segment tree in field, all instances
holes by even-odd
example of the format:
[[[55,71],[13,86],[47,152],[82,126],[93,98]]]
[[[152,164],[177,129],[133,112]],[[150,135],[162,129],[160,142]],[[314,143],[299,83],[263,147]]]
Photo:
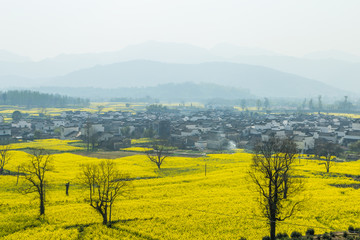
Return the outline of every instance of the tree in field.
[[[146,138],[152,138],[156,135],[156,131],[154,130],[152,126],[150,126],[150,127],[143,130],[143,136]]]
[[[45,215],[45,206],[46,186],[47,184],[46,179],[46,174],[51,168],[50,163],[51,165],[51,155],[47,153],[44,149],[34,149],[32,154],[28,162],[20,166],[20,172],[22,173],[26,183],[26,186],[24,186],[23,191],[25,193],[37,193],[39,198],[40,208],[40,215]]]
[[[257,99],[256,104],[257,110],[259,111],[261,109],[262,103],[260,99]]]
[[[90,150],[94,151],[99,143],[99,136],[95,129],[94,130],[93,124],[90,119],[87,119],[87,120],[84,125],[84,129],[83,140],[85,141],[86,145],[87,151],[91,151]]]
[[[99,105],[97,106],[98,114],[102,113],[100,112],[106,107],[103,105]]]
[[[318,97],[318,110],[321,111],[322,109],[322,97],[320,94]]]
[[[123,127],[120,129],[121,135],[127,138],[129,138],[131,135],[131,130],[129,126],[125,126],[127,127]]]
[[[264,104],[263,105],[265,110],[268,110],[270,106],[270,103],[268,98],[264,98]]]
[[[302,106],[302,110],[304,110],[306,106],[307,99],[305,98],[303,102],[301,108]]]
[[[87,119],[87,120],[84,126],[85,132],[84,137],[85,137],[84,141],[85,140],[87,148],[87,151],[90,151],[91,136],[92,134],[91,127],[92,129],[92,124],[90,120],[91,119]]]
[[[148,151],[147,154],[148,159],[152,162],[156,164],[159,170],[161,169],[161,166],[163,162],[168,156],[169,152],[169,148],[164,145],[159,145],[157,144],[152,146],[153,151]]]
[[[246,107],[246,103],[247,105],[246,100],[247,99],[241,99],[241,102],[240,102],[242,110],[244,111]]]
[[[293,175],[293,171],[295,156],[297,152],[295,144],[291,139],[279,139],[272,136],[267,142],[258,142],[254,149],[254,154],[251,167],[249,171],[249,176],[255,185],[255,189],[259,194],[259,201],[263,215],[268,221],[270,229],[270,239],[275,240],[276,232],[276,226],[279,221],[283,221],[293,215],[300,206],[301,201],[295,201],[292,199],[295,195],[299,194],[302,188],[301,180],[296,179]]]
[[[12,157],[12,153],[9,151],[11,150],[10,146],[6,145],[0,147],[0,174],[3,174],[4,168],[5,165],[10,161]]]
[[[330,172],[330,168],[334,165],[333,157],[336,157],[340,155],[343,151],[339,144],[333,143],[334,142],[329,142],[322,140],[317,140],[314,147],[315,154],[320,160],[322,156],[323,157],[325,158],[324,163],[326,170],[327,174],[328,173]]]
[[[360,141],[359,141],[349,144],[349,149],[354,152],[360,152]]]
[[[131,180],[129,176],[120,172],[116,167],[115,163],[111,160],[105,160],[98,164],[93,164],[81,165],[82,169],[80,179],[89,189],[89,195],[88,199],[90,203],[90,206],[94,208],[102,217],[102,223],[105,225],[111,224],[111,213],[113,205],[115,201],[119,196],[123,196],[127,194],[131,188]]]
[[[15,122],[17,122],[22,119],[22,115],[20,111],[17,110],[13,112],[12,115],[12,120]]]
[[[312,110],[314,109],[314,106],[313,101],[314,100],[310,99],[308,105],[309,103],[309,109]]]

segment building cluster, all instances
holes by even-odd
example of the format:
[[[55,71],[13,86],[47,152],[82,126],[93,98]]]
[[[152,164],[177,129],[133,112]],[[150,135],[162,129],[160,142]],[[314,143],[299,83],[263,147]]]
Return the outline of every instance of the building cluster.
[[[0,139],[5,140],[31,140],[41,138],[80,139],[89,141],[94,145],[105,147],[114,150],[131,145],[129,139],[133,139],[146,137],[166,139],[173,146],[183,149],[204,150],[208,149],[221,150],[236,148],[251,148],[257,140],[265,140],[274,135],[281,138],[288,137],[293,139],[301,152],[311,152],[314,148],[316,140],[330,141],[344,146],[360,140],[360,121],[341,116],[317,114],[261,114],[253,112],[230,109],[207,109],[185,108],[176,110],[170,110],[159,112],[117,112],[93,113],[82,111],[63,111],[60,116],[48,116],[30,117],[9,123],[5,123],[1,117],[0,132]]]

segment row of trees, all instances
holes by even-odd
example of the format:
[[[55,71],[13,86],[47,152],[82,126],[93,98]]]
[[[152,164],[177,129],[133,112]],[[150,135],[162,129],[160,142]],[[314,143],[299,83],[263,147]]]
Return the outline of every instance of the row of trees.
[[[89,106],[89,99],[76,98],[54,94],[41,93],[36,91],[24,90],[10,90],[5,92],[0,92],[0,104],[5,105],[23,106],[28,108],[33,107],[67,107],[71,106],[80,107],[84,107]]]
[[[332,103],[323,103],[322,97],[320,94],[314,101],[312,98],[308,99],[304,99],[302,103],[298,107],[298,109],[304,110],[319,111],[333,111],[348,112],[352,112],[359,109],[359,103],[354,103],[350,102],[348,96],[344,96],[343,100],[336,101]]]
[[[120,196],[124,196],[128,194],[132,188],[130,176],[118,170],[114,161],[108,159],[97,164],[87,164],[81,165],[81,172],[79,176],[80,181],[89,190],[88,201],[91,207],[95,209],[102,217],[104,225],[111,224],[111,213],[114,202]],[[47,179],[47,172],[53,170],[52,161],[52,156],[43,149],[34,149],[28,162],[20,166],[19,171],[23,177],[26,183],[21,189],[22,192],[26,194],[35,192],[39,200],[40,215],[45,215],[45,205],[48,180]],[[153,145],[153,151],[147,153],[149,160],[157,165],[159,170],[164,160],[168,155],[168,148],[163,145]],[[0,152],[1,171],[5,165],[12,157],[9,147],[4,147]],[[66,192],[68,193],[69,182],[66,186]]]
[[[129,175],[121,173],[117,168],[113,160],[105,160],[97,164],[86,164],[81,166],[81,173],[79,176],[79,181],[89,190],[89,194],[87,200],[92,208],[93,208],[102,216],[103,224],[111,224],[111,211],[115,201],[119,197],[127,194],[132,189],[131,180]],[[52,159],[52,155],[51,155],[43,149],[34,149],[28,161],[20,166],[19,167],[19,171],[24,180],[24,184],[21,185],[21,190],[24,194],[35,193],[39,201],[40,216],[45,215],[45,208],[46,196],[48,189],[48,172],[53,170]],[[8,155],[8,159],[12,156],[8,150],[3,151]],[[66,192],[68,193],[69,182],[66,185]]]
[[[258,111],[262,110],[260,109],[267,110],[270,108],[270,103],[269,99],[265,97],[263,101],[261,99],[257,99],[255,103],[255,105]],[[243,111],[253,104],[254,104],[254,100],[250,100],[242,99],[240,101],[240,107],[241,107]]]
[[[232,107],[235,106],[239,106],[243,110],[249,109],[251,107],[255,107],[259,111],[267,111],[271,109],[296,109],[296,111],[309,111],[346,112],[352,112],[360,110],[360,100],[356,101],[350,101],[348,96],[344,96],[344,98],[336,101],[331,100],[331,102],[326,99],[324,101],[323,96],[319,95],[315,98],[295,99],[288,99],[284,98],[278,99],[273,98],[271,99],[268,98],[258,99],[253,98],[249,99],[238,99],[234,100],[224,99],[214,99],[206,101],[206,105],[219,105]]]

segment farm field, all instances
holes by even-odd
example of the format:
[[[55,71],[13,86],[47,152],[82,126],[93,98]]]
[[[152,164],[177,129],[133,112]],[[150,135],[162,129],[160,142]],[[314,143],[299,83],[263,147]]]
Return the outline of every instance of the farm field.
[[[148,103],[131,103],[128,105],[124,102],[92,102],[89,107],[77,108],[31,108],[11,106],[4,105],[0,105],[0,113],[4,118],[6,120],[11,120],[11,115],[16,109],[22,113],[28,114],[31,116],[37,116],[40,114],[45,114],[51,116],[57,116],[61,114],[61,112],[68,111],[85,111],[95,113],[99,111],[99,106],[102,106],[102,112],[115,111],[131,112],[134,113],[138,111],[145,111]],[[204,105],[200,103],[181,103],[181,107],[182,106],[190,107],[191,106],[203,109]],[[171,108],[178,107],[180,104],[178,103],[162,103],[162,105]]]
[[[58,153],[53,155],[52,170],[47,173],[49,185],[46,207],[46,217],[38,220],[38,202],[34,195],[23,195],[18,190],[23,182],[20,176],[19,186],[16,186],[16,176],[0,176],[0,237],[4,239],[238,239],[243,236],[249,239],[260,239],[268,233],[266,222],[260,215],[253,184],[246,178],[252,155],[239,151],[233,154],[215,154],[200,158],[168,157],[159,171],[144,155],[136,155],[113,159],[121,170],[130,174],[133,179],[133,190],[129,196],[118,199],[114,207],[112,219],[116,222],[111,229],[101,225],[101,217],[85,202],[87,191],[79,183],[77,179],[80,172],[80,163],[98,163],[101,159],[78,155],[71,153]],[[331,185],[338,184],[351,185],[357,182],[343,174],[357,175],[360,170],[360,162],[337,163],[330,174],[325,174],[325,168],[318,160],[298,160],[295,173],[304,180],[305,190],[300,198],[306,198],[301,211],[288,220],[279,224],[278,231],[290,233],[295,230],[304,233],[309,228],[314,228],[316,233],[321,233],[346,229],[349,225],[360,226],[360,208],[358,202],[360,198],[360,191],[353,188],[339,188]],[[5,169],[16,171],[18,165],[27,160],[28,154],[20,150],[14,150],[12,159]],[[69,196],[65,195],[65,182],[70,182]],[[205,162],[207,166],[207,175],[203,174]]]

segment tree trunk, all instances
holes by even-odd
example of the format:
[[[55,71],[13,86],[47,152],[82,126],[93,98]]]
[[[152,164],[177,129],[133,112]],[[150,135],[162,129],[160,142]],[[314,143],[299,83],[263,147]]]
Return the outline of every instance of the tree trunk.
[[[327,173],[329,173],[330,165],[330,163],[328,159],[325,163]]]
[[[104,212],[101,212],[101,214],[103,218],[103,225],[107,225],[108,221],[107,212],[107,207],[105,207]]]
[[[274,219],[272,219],[270,223],[270,236],[271,240],[275,240],[276,238],[276,220]]]
[[[103,225],[107,225],[107,218],[106,214],[102,214],[103,220]]]
[[[288,178],[289,177],[285,176],[284,183],[284,191],[283,198],[286,199],[287,198],[288,184],[287,186]]]
[[[44,197],[42,194],[40,197],[40,215],[44,215],[45,213]]]

